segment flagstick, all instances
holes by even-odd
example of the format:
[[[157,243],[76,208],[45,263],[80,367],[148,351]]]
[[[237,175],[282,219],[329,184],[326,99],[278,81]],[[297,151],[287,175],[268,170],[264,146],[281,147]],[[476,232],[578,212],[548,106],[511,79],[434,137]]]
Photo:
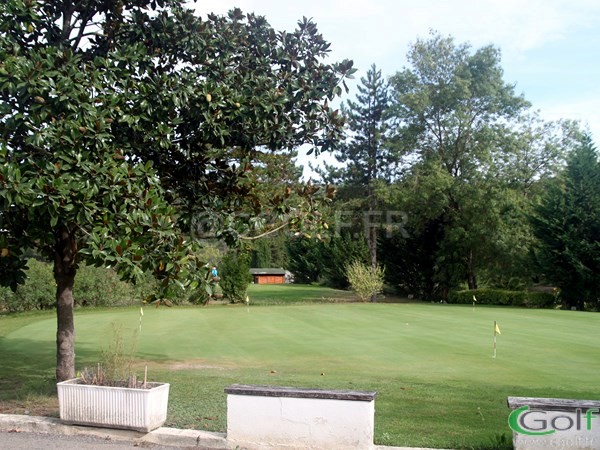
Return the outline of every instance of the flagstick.
[[[496,358],[496,334],[497,324],[495,320],[494,322],[494,330],[493,347],[493,358]]]

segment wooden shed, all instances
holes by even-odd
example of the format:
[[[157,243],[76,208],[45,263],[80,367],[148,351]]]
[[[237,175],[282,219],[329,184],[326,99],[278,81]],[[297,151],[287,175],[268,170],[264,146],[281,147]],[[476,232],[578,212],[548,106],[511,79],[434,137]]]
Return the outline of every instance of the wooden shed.
[[[283,269],[267,268],[254,268],[249,270],[253,278],[253,282],[256,284],[284,284],[286,281],[286,275],[287,271]]]

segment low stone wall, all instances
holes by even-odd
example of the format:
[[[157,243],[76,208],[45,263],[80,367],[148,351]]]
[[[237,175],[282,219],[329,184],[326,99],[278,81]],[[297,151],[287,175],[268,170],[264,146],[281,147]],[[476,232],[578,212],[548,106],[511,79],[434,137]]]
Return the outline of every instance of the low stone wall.
[[[513,410],[509,417],[509,424],[513,432],[513,445],[515,450],[547,450],[558,449],[581,450],[600,450],[600,401],[573,400],[565,399],[517,397],[508,397],[508,406]]]
[[[310,389],[283,387],[242,385],[233,385],[225,389],[227,396],[227,443],[249,449],[340,449],[344,448],[361,449],[372,449],[374,432],[374,402],[377,392]]]

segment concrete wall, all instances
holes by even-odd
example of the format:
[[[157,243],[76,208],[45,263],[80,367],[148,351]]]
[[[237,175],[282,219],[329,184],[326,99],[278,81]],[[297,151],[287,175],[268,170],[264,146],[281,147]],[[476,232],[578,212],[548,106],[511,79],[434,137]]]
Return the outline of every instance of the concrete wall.
[[[374,400],[377,393],[356,391],[335,391],[263,386],[233,385],[226,389],[227,397],[227,442],[250,449],[264,449],[268,448],[287,449],[372,449],[374,430]]]

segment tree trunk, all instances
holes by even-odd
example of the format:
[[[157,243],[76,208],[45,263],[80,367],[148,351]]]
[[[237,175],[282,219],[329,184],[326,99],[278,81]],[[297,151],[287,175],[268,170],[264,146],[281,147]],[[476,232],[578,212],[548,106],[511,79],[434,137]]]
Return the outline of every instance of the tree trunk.
[[[470,271],[469,272],[467,275],[468,289],[471,290],[476,290],[477,288],[477,282],[476,275],[474,272]]]
[[[377,267],[377,227],[370,223],[368,231],[368,246],[371,259],[371,268],[374,274]],[[372,293],[370,301],[373,302],[377,302],[377,293]]]
[[[474,268],[474,263],[473,252],[471,249],[469,256],[468,266],[467,271],[467,278],[468,286],[469,290],[473,290],[477,289],[477,280]]]
[[[57,287],[56,293],[57,305],[57,355],[56,378],[58,382],[73,378],[75,374],[75,351],[74,347],[75,337],[73,308],[74,304],[73,295],[73,289],[76,272],[76,264],[77,244],[73,233],[65,226],[61,225],[56,229],[55,236],[54,276]]]

